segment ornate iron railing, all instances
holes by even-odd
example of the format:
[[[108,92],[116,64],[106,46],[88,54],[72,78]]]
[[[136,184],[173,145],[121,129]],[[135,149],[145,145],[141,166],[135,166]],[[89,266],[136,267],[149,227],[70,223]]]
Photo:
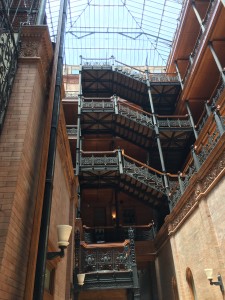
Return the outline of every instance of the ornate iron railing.
[[[81,101],[81,111],[85,113],[86,112],[106,112],[104,111],[114,112],[115,108],[114,105],[114,101],[113,103],[112,98],[82,98]]]
[[[79,92],[77,91],[65,91],[65,99],[77,99],[78,97]]]
[[[18,34],[14,34],[11,25],[9,17],[7,13],[7,8],[5,4],[4,0],[1,0],[0,3],[0,131],[1,131],[3,124],[6,111],[10,97],[12,89],[14,79],[16,72],[19,47],[18,40]]]
[[[117,243],[108,245],[104,244],[96,244],[89,246],[85,242],[81,242],[81,268],[83,273],[92,272],[100,272],[106,270],[111,270],[109,271],[117,270],[115,271],[123,270],[127,270],[131,269],[129,255],[130,257],[130,244],[128,239],[123,243]]]
[[[75,125],[67,125],[66,128],[68,136],[73,136],[77,137],[78,129],[79,128]]]
[[[111,69],[117,72],[125,75],[129,77],[145,83],[146,83],[146,74],[142,67],[142,69],[137,67],[133,67],[125,64],[119,61],[115,60],[113,56],[107,59],[89,59],[81,57],[81,64],[83,69]],[[164,72],[160,72],[162,73],[149,73],[149,78],[150,82],[179,82],[178,74],[174,73],[169,74]]]
[[[207,137],[205,137],[206,141],[204,143],[200,144],[196,147],[198,151],[194,150],[193,150],[195,158],[190,160],[183,173],[183,175],[181,179],[181,183],[182,187],[178,184],[176,186],[171,192],[171,196],[170,198],[171,202],[171,206],[172,208],[176,205],[183,193],[189,185],[190,180],[194,174],[198,172],[198,171],[205,162],[210,154],[216,146],[220,138],[220,133],[217,127],[210,133],[209,132]],[[223,126],[225,126],[225,117],[220,117],[223,123]]]
[[[116,151],[102,152],[88,152],[80,151],[80,170],[82,171],[91,170],[89,171],[111,170],[115,170],[121,174],[125,174],[130,177],[159,192],[163,194],[166,194],[163,177],[163,173],[160,172],[124,154],[124,152],[120,150],[114,150]]]
[[[127,103],[122,100],[117,100],[116,96],[109,98],[81,98],[81,110],[83,113],[88,112],[111,112],[122,116],[137,123],[150,128],[154,130],[153,118],[151,114],[131,105]],[[155,115],[157,120],[157,124],[160,129],[177,130],[175,129],[186,129],[193,130],[192,127],[191,122],[188,115],[163,116]]]
[[[197,40],[191,55],[191,58],[193,62],[196,58],[196,54],[199,53],[200,48],[205,37],[205,35],[209,26],[211,18],[212,15],[216,6],[216,2],[218,1],[213,0],[211,1],[209,1],[209,5],[203,24],[205,28],[205,30],[203,33],[201,29],[200,30]],[[187,69],[187,71],[184,77],[183,82],[186,82],[187,78],[188,78],[190,73],[191,73],[191,70],[193,63],[189,63],[189,65]]]
[[[80,154],[80,168],[81,170],[90,169],[95,170],[99,169],[103,169],[103,170],[107,168],[111,170],[112,169],[116,169],[116,171],[119,167],[118,151],[116,150],[117,151],[99,152],[87,152],[81,151]]]
[[[129,240],[120,243],[98,244],[91,244],[89,245],[84,242],[79,240],[80,236],[76,233],[75,241],[77,254],[75,258],[74,281],[74,285],[75,289],[79,289],[76,275],[79,273],[86,273],[84,286],[81,288],[87,290],[91,289],[102,288],[107,289],[115,287],[116,288],[128,288],[138,290],[139,287],[138,282],[135,249],[133,230],[130,227],[128,231]]]
[[[161,129],[188,129],[193,130],[192,127],[192,125],[190,119],[188,115],[180,116],[160,116],[156,115],[157,120],[157,124],[160,130]]]
[[[153,189],[158,191],[161,193],[166,194],[163,177],[158,171],[151,169],[146,165],[147,166],[141,165],[138,167],[137,163],[135,163],[132,161],[128,161],[129,157],[128,159],[126,155],[123,161],[123,165],[124,173],[130,177],[135,179],[147,186],[148,186]]]
[[[103,242],[103,241],[107,243],[110,242],[119,242],[123,241],[128,238],[128,230],[130,226],[116,226],[94,227],[88,227],[84,225],[83,227],[84,241],[88,244]],[[149,224],[147,225],[131,226],[134,232],[134,240],[137,241],[146,241],[153,240],[155,235],[155,231],[154,224]]]

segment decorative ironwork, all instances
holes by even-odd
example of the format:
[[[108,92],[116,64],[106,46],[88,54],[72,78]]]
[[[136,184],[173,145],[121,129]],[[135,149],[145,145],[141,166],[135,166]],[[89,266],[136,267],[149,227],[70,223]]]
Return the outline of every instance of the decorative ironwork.
[[[65,98],[67,99],[70,98],[68,99],[73,98],[78,98],[78,93],[80,92],[76,91],[66,91],[65,94]]]
[[[192,62],[196,58],[196,54],[199,53],[200,47],[203,43],[203,39],[205,38],[205,35],[207,31],[210,21],[214,11],[214,9],[216,6],[217,1],[210,1],[209,4],[208,10],[204,19],[203,26],[204,24],[205,31],[200,30],[200,32],[196,42],[195,46],[191,55]],[[191,70],[193,63],[192,64],[190,63],[185,76],[183,82],[186,82],[187,78],[188,78],[190,73],[191,73]]]
[[[83,98],[81,102],[81,108],[82,112],[99,112],[108,111],[113,112],[114,110],[114,103],[110,101],[112,100],[110,99],[105,99],[101,101],[91,100],[89,99],[87,100]]]
[[[72,126],[66,126],[66,128],[68,136],[77,136],[78,132],[78,128],[79,127],[75,126],[70,127]]]
[[[188,119],[182,119],[178,117],[175,119],[168,118],[161,120],[158,117],[157,122],[159,128],[190,128],[188,129],[192,130],[191,121]]]
[[[92,59],[86,59],[82,58],[82,68],[85,69],[113,69],[114,71],[125,75],[136,80],[146,83],[146,76],[144,71],[140,69],[124,64],[114,59],[114,57],[112,57],[108,59],[101,59],[95,60],[97,59],[90,60]],[[165,73],[150,73],[149,76],[149,80],[152,82],[179,82],[179,79],[177,74],[173,73],[169,74]]]
[[[202,117],[201,121],[198,125],[198,128],[197,131],[199,135],[201,131],[206,123],[207,119],[208,121],[208,116],[206,110],[205,113]]]
[[[102,167],[104,168],[108,167],[109,168],[114,167],[118,168],[119,163],[118,162],[118,157],[116,156],[114,157],[105,155],[100,157],[94,156],[95,155],[91,155],[87,157],[81,156],[80,163],[80,167],[83,168],[87,167],[94,168]]]
[[[107,226],[96,229],[95,227],[88,227],[84,226],[84,241],[88,244],[97,243],[103,241],[107,242],[105,243],[112,242],[119,242],[124,241],[124,240],[129,238],[128,231],[128,227],[123,226],[115,227]],[[154,228],[153,224],[148,224],[150,225],[142,226],[132,226],[132,227],[134,234],[134,240],[137,241],[142,241],[153,240],[154,238]]]
[[[11,27],[10,21],[7,14],[4,0],[1,0],[0,5],[1,5],[0,14],[0,131],[1,131],[3,124],[6,111],[10,97],[15,76],[17,67],[18,52],[19,48],[18,43],[18,34],[14,34]]]
[[[81,242],[81,266],[82,272],[88,273],[89,272],[113,271],[125,270],[129,270],[131,268],[130,263],[129,254],[130,256],[130,248],[128,243],[124,247],[113,246],[111,247],[103,246],[103,244],[101,248],[96,247],[91,249],[86,248]]]
[[[150,169],[142,167],[138,167],[136,164],[128,162],[128,161],[124,159],[124,173],[135,179],[144,184],[160,192],[161,193],[166,194],[165,188],[164,185],[163,177],[158,174],[151,172],[153,173],[150,173]]]
[[[202,145],[199,151],[196,155],[198,159],[199,165],[199,167],[201,167],[208,157],[217,144],[220,138],[219,132],[217,128],[216,128],[212,134],[208,134],[208,138],[207,140],[208,142],[206,144]],[[189,184],[189,182],[191,178],[197,171],[196,167],[194,165],[192,161],[192,164],[188,167],[186,173],[185,171],[185,176],[183,180],[182,181],[184,189],[185,190]],[[172,208],[174,207],[179,200],[181,196],[178,185],[177,187],[172,194],[171,198],[171,202]],[[223,122],[225,121],[225,117],[223,117]]]
[[[150,82],[179,82],[179,78],[177,74],[171,73],[156,73],[152,74],[149,74],[149,78]]]
[[[152,118],[150,114],[146,113],[143,112],[145,111],[140,111],[133,109],[127,105],[122,104],[124,103],[118,102],[118,113],[123,116],[137,123],[151,128],[152,129],[154,128]]]
[[[211,101],[214,106],[218,100],[223,92],[225,88],[225,81],[224,83],[221,79],[222,82],[220,83],[218,88],[212,98],[212,101]]]

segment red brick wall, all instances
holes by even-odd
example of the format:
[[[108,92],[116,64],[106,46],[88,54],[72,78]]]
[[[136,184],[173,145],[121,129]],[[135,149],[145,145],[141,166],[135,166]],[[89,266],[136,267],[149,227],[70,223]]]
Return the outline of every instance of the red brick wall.
[[[51,105],[46,93],[48,68],[52,53],[47,28],[42,26],[25,29],[21,55],[11,97],[6,115],[4,126],[0,138],[0,299],[32,299],[37,250],[46,168],[49,131],[51,120]],[[61,113],[59,139],[57,146],[56,167],[53,196],[53,217],[51,221],[50,236],[50,241],[57,250],[55,222],[73,225],[73,213],[69,220],[69,211],[75,209],[76,197],[71,195],[76,187],[73,172],[71,158],[68,153],[69,148],[63,116]],[[55,299],[66,299],[66,269],[68,264],[72,271],[72,258],[67,265],[67,255],[64,259],[57,264],[56,277]],[[70,256],[74,253],[70,249]]]
[[[0,217],[0,248],[1,284],[0,289],[1,299],[22,299],[25,287],[26,271],[28,260],[28,254],[30,246],[30,241],[33,223],[33,219],[39,173],[41,155],[44,119],[45,119],[45,99],[40,76],[36,63],[20,63],[18,69],[2,133],[0,137],[0,166],[1,170],[0,183],[1,206]]]
[[[172,277],[175,276],[175,272],[172,254],[171,248],[170,241],[168,241],[159,249],[157,257],[155,261],[156,276],[158,289],[159,299],[162,300],[166,300],[173,299],[172,282]]]

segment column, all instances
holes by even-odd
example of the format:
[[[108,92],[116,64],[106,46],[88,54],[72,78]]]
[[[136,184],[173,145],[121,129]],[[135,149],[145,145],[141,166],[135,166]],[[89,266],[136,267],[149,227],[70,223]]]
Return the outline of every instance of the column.
[[[154,108],[153,101],[150,89],[150,85],[149,76],[148,70],[146,70],[146,81],[148,89],[148,93],[150,104],[153,121],[154,128],[156,135],[157,143],[160,159],[162,170],[162,171],[164,174],[164,180],[167,196],[169,201],[169,195],[170,195],[168,179],[166,173],[165,165],[162,150],[160,139],[159,129],[157,124],[157,120],[155,114]],[[170,206],[170,203],[169,204]]]
[[[178,75],[182,90],[183,90],[183,84],[180,72],[179,71],[178,65],[177,61],[173,62],[175,63],[176,70]]]
[[[208,45],[210,50],[212,54],[216,64],[221,75],[223,81],[225,84],[225,76],[223,70],[223,68],[219,60],[218,56],[217,56],[215,51],[213,47],[213,43],[211,40]]]
[[[193,0],[191,4],[195,14],[199,23],[201,27],[202,32],[206,31],[205,30],[205,28],[202,21],[200,14],[199,14],[195,4],[195,1]]]
[[[193,119],[189,104],[189,102],[190,101],[186,100],[186,106],[189,117],[193,130],[195,137],[196,141],[198,137],[198,134],[195,128],[194,120]]]
[[[79,86],[78,103],[78,111],[77,128],[77,136],[76,153],[76,168],[75,175],[79,175],[80,163],[80,159],[81,141],[81,115],[82,97],[82,86],[81,82],[82,78],[82,65],[80,65],[79,76]],[[82,56],[80,56],[81,58],[82,60]]]

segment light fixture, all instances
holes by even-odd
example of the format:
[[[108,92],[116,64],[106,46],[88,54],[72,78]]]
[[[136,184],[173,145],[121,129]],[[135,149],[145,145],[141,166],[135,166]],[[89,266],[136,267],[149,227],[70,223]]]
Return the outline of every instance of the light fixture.
[[[77,273],[78,285],[83,286],[84,285],[85,275],[87,274],[83,273],[79,273],[78,275]]]
[[[211,286],[212,285],[216,285],[220,286],[220,289],[223,294],[224,292],[224,286],[223,284],[221,275],[219,273],[217,276],[218,281],[214,282],[216,281],[213,281],[213,269],[204,269],[205,272],[208,280],[209,280]]]
[[[68,247],[69,243],[68,241],[72,230],[72,226],[68,225],[57,225],[58,244],[58,246],[60,249],[60,251],[56,252],[48,252],[47,255],[47,260],[51,260],[59,256],[60,258],[64,257],[64,249],[66,249]]]
[[[112,219],[115,223],[116,217],[116,207],[114,203],[112,206],[111,212],[112,218]]]

